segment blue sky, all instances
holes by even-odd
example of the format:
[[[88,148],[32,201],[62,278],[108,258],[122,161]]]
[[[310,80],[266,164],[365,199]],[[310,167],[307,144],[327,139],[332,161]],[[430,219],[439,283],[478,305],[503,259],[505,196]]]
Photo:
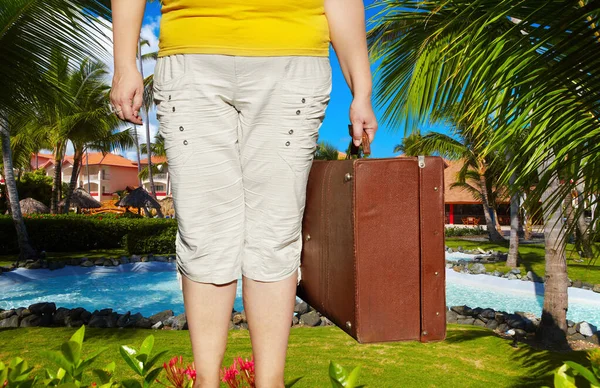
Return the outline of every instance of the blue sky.
[[[333,72],[333,87],[330,100],[325,119],[319,133],[319,140],[323,140],[332,144],[342,151],[346,150],[350,139],[347,127],[349,120],[349,108],[352,100],[352,96],[341,71],[334,50],[330,48],[330,59]],[[386,127],[382,121],[380,111],[375,111],[379,124],[379,128],[372,146],[372,158],[392,157],[398,155],[393,152],[393,148],[400,143],[404,133],[404,127]],[[151,39],[156,45],[159,34],[160,6],[158,2],[147,3],[142,30],[142,36],[146,35],[146,39],[151,35]],[[448,128],[442,125],[436,125],[422,129],[422,133],[432,130],[448,133]],[[157,124],[154,113],[151,112],[152,133],[156,133]],[[374,10],[367,10],[367,19],[374,15]],[[370,4],[371,0],[366,0],[364,4]],[[371,70],[374,74],[374,66]],[[133,159],[132,155],[126,155]],[[148,49],[155,49],[155,46]]]

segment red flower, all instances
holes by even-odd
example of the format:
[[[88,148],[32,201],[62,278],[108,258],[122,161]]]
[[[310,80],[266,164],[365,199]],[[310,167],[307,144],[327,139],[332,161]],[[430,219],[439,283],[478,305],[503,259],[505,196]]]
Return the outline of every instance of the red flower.
[[[167,385],[156,379],[157,382],[168,387],[183,388],[188,386],[190,379],[193,383],[196,377],[196,373],[192,366],[188,364],[187,366],[184,365],[182,356],[174,356],[168,363],[164,363],[163,366],[166,372],[167,378],[171,385]]]
[[[253,388],[255,387],[254,366],[254,361],[251,359],[250,361],[241,357],[234,358],[233,364],[228,368],[224,367],[221,373],[222,382],[227,383],[229,388],[235,388],[248,387]]]

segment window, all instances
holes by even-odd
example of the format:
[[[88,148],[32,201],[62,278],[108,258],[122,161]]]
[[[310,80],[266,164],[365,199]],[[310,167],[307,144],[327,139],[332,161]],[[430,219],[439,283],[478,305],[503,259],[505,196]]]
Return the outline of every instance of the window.
[[[165,185],[161,185],[163,184],[159,185],[155,185],[155,190],[158,191],[162,192],[165,191]]]
[[[102,194],[106,194],[107,193],[106,186],[103,185],[102,188]]]

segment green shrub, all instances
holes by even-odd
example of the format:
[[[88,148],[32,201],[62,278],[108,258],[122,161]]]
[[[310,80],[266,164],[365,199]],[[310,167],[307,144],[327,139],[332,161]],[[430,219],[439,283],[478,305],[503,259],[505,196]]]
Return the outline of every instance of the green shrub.
[[[177,230],[177,226],[170,226],[164,229],[163,225],[146,225],[143,227],[139,227],[125,235],[122,242],[122,247],[127,250],[129,254],[147,254],[151,253],[158,254],[171,254],[175,252],[175,241]]]
[[[120,248],[123,237],[132,231],[152,231],[152,235],[160,234],[163,230],[177,225],[176,220],[172,219],[144,218],[132,218],[115,215],[100,215],[94,216],[71,214],[46,214],[42,215],[28,215],[24,217],[30,239],[36,249],[51,252],[67,252],[84,251],[96,249]],[[13,254],[18,253],[18,248],[15,228],[11,217],[6,215],[0,215],[0,251],[6,254]]]
[[[477,226],[473,228],[467,227],[445,227],[445,233],[446,237],[464,236],[477,235],[485,235],[486,231],[480,226]]]

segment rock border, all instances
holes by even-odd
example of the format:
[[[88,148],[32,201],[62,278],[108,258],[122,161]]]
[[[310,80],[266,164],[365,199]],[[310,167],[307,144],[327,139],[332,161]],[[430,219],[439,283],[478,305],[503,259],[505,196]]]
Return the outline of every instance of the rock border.
[[[98,328],[134,328],[164,330],[188,330],[186,313],[175,315],[172,310],[165,310],[145,318],[140,312],[133,314],[129,311],[123,314],[115,312],[110,308],[90,312],[82,307],[70,309],[62,307],[57,308],[54,302],[40,302],[29,306],[6,310],[0,309],[0,328],[39,327],[79,327],[83,325]],[[488,308],[477,307],[473,308],[464,305],[447,307],[446,322],[450,324],[463,324],[481,327],[522,338],[536,331],[541,319],[530,313],[524,312],[509,313]],[[295,304],[291,327],[335,326],[332,322],[305,302],[300,302]],[[600,346],[600,333],[595,326],[585,321],[577,323],[569,320],[567,335],[568,340],[581,340]],[[248,323],[245,312],[233,310],[229,324],[229,330],[241,330],[248,329]]]
[[[461,259],[454,261],[450,260],[446,260],[446,267],[460,273],[471,274],[476,275],[481,274],[498,277],[506,278],[510,280],[518,280],[544,283],[545,279],[529,271],[523,276],[521,269],[517,268],[511,270],[505,273],[497,270],[491,272],[486,270],[484,264],[496,263],[506,261],[508,254],[497,251],[471,250],[463,250],[460,246],[455,250],[457,252],[476,255],[472,261]],[[573,280],[569,279],[569,287],[579,288],[592,291],[596,293],[600,293],[600,284],[595,284],[578,280]],[[452,248],[446,247],[446,252],[451,253],[456,252]]]
[[[448,308],[446,314],[446,323],[464,324],[483,327],[519,338],[524,338],[531,333],[535,333],[540,322],[540,318],[531,313],[523,312],[508,313],[504,311],[499,311],[489,308],[483,308],[479,307],[473,308],[464,305],[462,306],[453,306]],[[585,321],[576,323],[572,321],[568,320],[567,340],[582,340],[596,345],[600,345],[600,333],[595,326]]]
[[[165,310],[145,318],[140,312],[133,314],[129,311],[123,314],[115,312],[110,308],[90,312],[83,307],[79,307],[71,309],[62,307],[57,308],[54,302],[39,302],[29,306],[6,310],[0,309],[0,328],[39,327],[79,327],[83,325],[99,328],[132,328],[178,330],[188,330],[187,321],[185,312],[176,316],[172,310]],[[295,305],[291,326],[296,327],[332,326],[334,324],[305,302],[300,302]],[[233,310],[229,324],[229,329],[248,329],[248,322],[244,311],[240,312]]]

